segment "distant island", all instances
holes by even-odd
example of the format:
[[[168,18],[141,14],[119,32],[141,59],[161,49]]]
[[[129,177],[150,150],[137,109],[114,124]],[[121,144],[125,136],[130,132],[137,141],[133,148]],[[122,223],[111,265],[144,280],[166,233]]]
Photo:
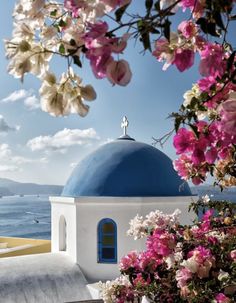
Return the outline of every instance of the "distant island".
[[[19,196],[28,195],[60,195],[62,191],[63,187],[64,186],[54,185],[46,185],[31,183],[23,183],[4,178],[0,178],[0,196],[4,196],[21,195]]]
[[[219,188],[211,185],[201,185],[199,186],[195,186],[191,187],[192,194],[197,195],[200,197],[203,196],[207,195],[211,197],[212,200],[225,200],[233,202],[236,202],[236,187],[231,187],[226,189],[221,192]]]
[[[60,195],[64,186],[56,185],[46,185],[31,183],[24,183],[15,181],[5,178],[0,178],[0,196],[10,196],[17,195],[21,196],[26,195]],[[220,189],[211,185],[202,185],[198,186],[192,186],[191,188],[192,194],[202,196],[207,194],[209,195],[214,195],[218,197],[222,195],[229,195],[234,198],[234,196],[236,201],[236,187],[232,187],[225,190],[221,195]]]

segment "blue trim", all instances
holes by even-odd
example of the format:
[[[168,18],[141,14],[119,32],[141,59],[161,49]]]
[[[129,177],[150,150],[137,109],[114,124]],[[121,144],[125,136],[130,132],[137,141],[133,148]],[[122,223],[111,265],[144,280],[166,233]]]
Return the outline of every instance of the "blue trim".
[[[111,219],[109,218],[105,218],[101,220],[98,225],[97,236],[97,240],[98,256],[97,261],[98,259],[98,263],[117,263],[117,226],[115,222]],[[106,248],[110,248],[114,249],[114,258],[108,259],[103,257],[103,249]],[[103,237],[104,236],[113,236],[114,241],[114,245],[103,245],[102,241]],[[103,226],[108,223],[112,223],[114,230],[114,232],[113,233],[109,232],[105,233],[104,231],[103,233]]]

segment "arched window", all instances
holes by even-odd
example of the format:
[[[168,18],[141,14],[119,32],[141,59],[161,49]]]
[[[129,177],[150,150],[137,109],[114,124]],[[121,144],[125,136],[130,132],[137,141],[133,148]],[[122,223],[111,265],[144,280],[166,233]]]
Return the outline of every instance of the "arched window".
[[[105,218],[100,221],[98,225],[98,262],[101,263],[117,263],[117,227],[115,222],[111,219]]]
[[[66,222],[65,217],[62,215],[61,214],[59,221],[59,251],[66,251],[67,241],[67,237]]]

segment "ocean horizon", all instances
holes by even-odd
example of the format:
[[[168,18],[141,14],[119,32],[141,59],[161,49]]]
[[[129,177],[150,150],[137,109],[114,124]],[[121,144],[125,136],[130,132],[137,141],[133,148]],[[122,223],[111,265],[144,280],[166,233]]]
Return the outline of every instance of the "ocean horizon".
[[[26,195],[24,196],[5,196],[0,199],[0,236],[5,237],[20,237],[24,238],[47,239],[51,239],[51,206],[49,202],[49,195]]]
[[[26,195],[22,196],[5,196],[0,199],[0,237],[20,237],[24,238],[45,239],[51,240],[51,207],[48,195]],[[236,203],[236,193],[219,193],[214,194],[211,198],[217,200],[228,200]]]

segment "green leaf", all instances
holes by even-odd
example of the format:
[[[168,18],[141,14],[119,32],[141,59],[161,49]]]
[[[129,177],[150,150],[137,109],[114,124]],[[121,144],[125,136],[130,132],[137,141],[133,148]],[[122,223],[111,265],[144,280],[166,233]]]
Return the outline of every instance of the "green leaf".
[[[147,49],[151,51],[151,47],[149,31],[144,21],[140,20],[139,20],[137,24],[139,32],[141,37],[140,36],[140,40],[143,44],[145,50],[147,50]]]
[[[213,36],[218,37],[220,36],[220,34],[216,32],[216,23],[214,22],[209,22],[207,25],[207,30],[209,34]]]
[[[233,65],[236,52],[235,50],[233,53],[232,51],[232,53],[227,61],[227,71],[231,71],[229,70],[231,69]]]
[[[63,44],[61,43],[59,47],[59,51],[61,54],[65,54],[65,48]]]
[[[169,42],[170,38],[170,30],[171,22],[167,19],[166,18],[164,25],[164,35],[165,37]]]
[[[193,125],[194,124],[189,124],[190,127],[196,136],[198,138],[199,138],[199,134],[197,126]]]
[[[49,14],[54,17],[57,15],[57,9],[54,10]]]
[[[219,11],[215,11],[214,14],[214,18],[216,23],[221,29],[225,30],[225,27],[223,22],[222,17]]]
[[[206,19],[202,17],[198,19],[196,23],[199,25],[200,25],[201,30],[205,33],[208,33],[207,22],[208,24],[207,20],[208,19]]]
[[[60,27],[64,27],[68,24],[62,19],[61,18],[58,24]]]
[[[128,4],[121,7],[117,10],[116,9],[115,15],[117,23],[118,22],[120,22],[123,15],[130,4],[129,2]]]
[[[230,15],[230,20],[236,20],[236,15],[232,15],[231,17]]]
[[[159,12],[160,12],[160,1],[158,0],[154,5],[156,11]]]
[[[150,50],[151,52],[151,46],[149,33],[145,31],[142,33],[141,34],[141,39],[140,39],[142,42],[145,50]]]
[[[181,117],[177,117],[175,120],[174,127],[175,125],[175,131],[177,132],[179,129],[180,125],[182,121],[182,118]]]
[[[75,55],[74,57],[73,55],[73,60],[74,64],[81,68],[82,68],[82,64],[79,56]]]
[[[76,46],[76,41],[73,39],[70,40],[70,45],[72,46]]]
[[[153,4],[153,0],[145,0],[145,6],[147,11],[147,15],[149,15],[151,11]]]
[[[155,34],[160,34],[160,31],[157,29],[153,27],[151,29],[150,27],[150,31],[149,29],[150,33]]]

